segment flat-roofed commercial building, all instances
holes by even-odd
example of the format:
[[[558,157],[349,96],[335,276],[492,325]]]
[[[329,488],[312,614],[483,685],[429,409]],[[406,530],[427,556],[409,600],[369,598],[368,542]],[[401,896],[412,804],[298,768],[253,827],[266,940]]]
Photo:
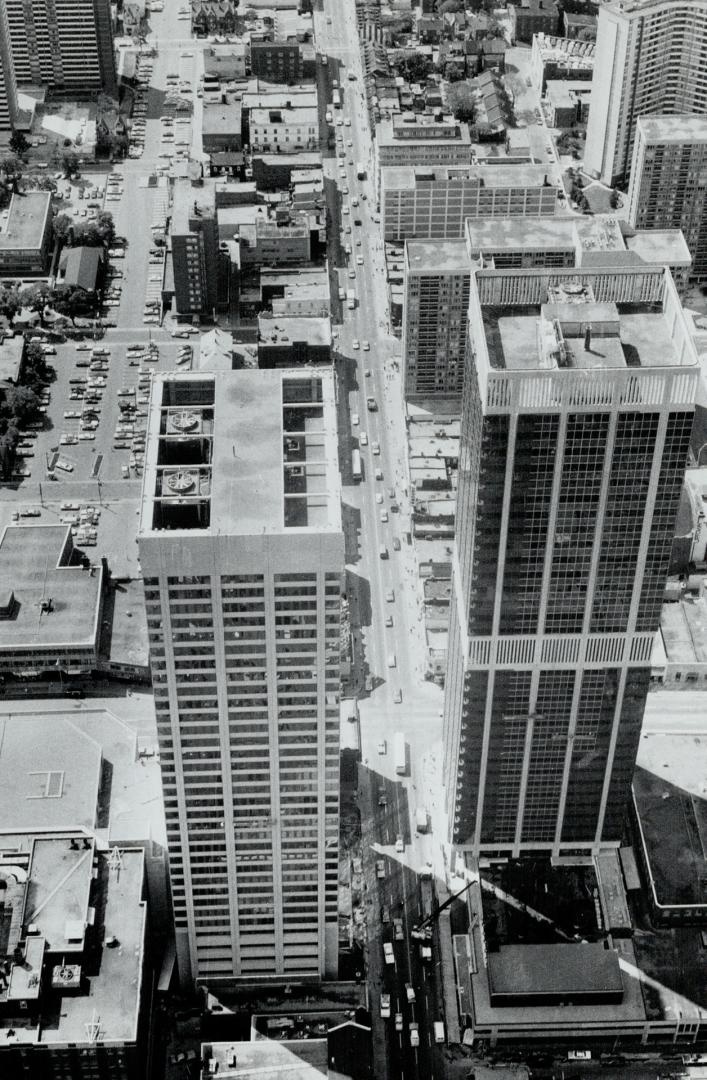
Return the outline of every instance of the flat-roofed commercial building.
[[[13,194],[7,215],[0,227],[0,274],[44,273],[47,266],[52,229],[51,220],[51,196],[50,192],[31,191]]]
[[[459,239],[463,237],[465,219],[473,217],[533,216],[552,215],[556,212],[561,181],[557,172],[543,165],[495,165],[441,168],[405,167],[385,167],[381,169],[380,196],[381,216],[384,238],[388,242],[410,239]]]
[[[317,108],[308,106],[288,106],[273,108],[260,107],[252,108],[249,115],[251,148],[253,152],[279,152],[290,153],[298,151],[316,151],[319,146],[319,124]]]
[[[108,91],[115,87],[116,75],[110,5],[109,0],[0,0],[0,6],[5,8],[17,82],[47,86],[55,93],[83,97],[102,89]]]
[[[81,830],[24,831],[20,815],[16,833],[5,827],[0,843],[0,878],[3,900],[3,976],[0,980],[0,1074],[14,1080],[65,1076],[85,1080],[101,1075],[121,1080],[134,1080],[145,1075],[148,999],[150,984],[145,955],[147,918],[144,851],[134,848],[101,849],[94,838]],[[24,800],[56,800],[62,796],[63,772],[26,773]]]
[[[472,278],[467,364],[462,413],[457,525],[444,722],[444,775],[452,841],[475,854],[596,851],[620,844],[651,670],[651,653],[660,615],[699,382],[699,366],[688,323],[669,271],[654,266],[617,268],[610,263],[601,267],[477,271]]]
[[[692,278],[701,282],[707,280],[707,115],[677,115],[640,116],[637,121],[629,194],[629,219],[633,227],[646,230],[659,229],[681,229],[692,259]]]
[[[338,904],[340,608],[344,555],[333,377],[327,372],[243,371],[157,376],[151,396],[138,544],[144,581],[164,791],[180,978],[225,985],[237,980],[317,979],[337,972]]]
[[[635,130],[638,117],[654,114],[707,114],[707,65],[704,60],[707,47],[707,0],[613,0],[599,7],[595,67],[588,121],[584,163],[586,171],[608,184],[627,179],[632,160]]]
[[[432,116],[408,113],[394,115],[392,120],[384,120],[377,127],[375,145],[376,161],[379,180],[381,170],[386,166],[423,166],[470,165],[472,153],[471,142],[468,125],[448,115],[438,120]]]
[[[96,669],[98,660],[102,605],[103,568],[100,564],[87,569],[73,543],[70,526],[66,525],[6,526],[0,541],[0,578],[4,584],[0,606],[0,671],[17,676],[36,676],[46,671],[84,674]]]

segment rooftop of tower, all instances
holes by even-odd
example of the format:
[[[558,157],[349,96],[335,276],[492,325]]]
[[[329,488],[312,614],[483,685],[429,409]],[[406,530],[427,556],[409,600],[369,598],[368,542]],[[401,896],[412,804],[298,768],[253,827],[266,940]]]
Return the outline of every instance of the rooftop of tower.
[[[670,143],[707,142],[707,116],[699,114],[683,114],[679,115],[655,114],[654,115],[640,116],[637,121],[637,130],[642,131],[646,140],[650,142]]]
[[[645,267],[641,273],[630,270],[614,272],[609,279],[606,270],[520,271],[484,271],[475,275],[476,292],[471,305],[471,333],[482,347],[479,362],[486,361],[492,371],[523,372],[569,370],[596,371],[696,366],[696,357],[680,302],[668,270]],[[504,289],[508,302],[501,304],[484,302],[487,295],[500,291],[499,282],[505,281]],[[478,332],[479,323],[483,326],[483,336]],[[514,292],[520,302],[512,303]]]
[[[235,535],[259,535],[305,529],[316,532],[341,531],[340,488],[337,451],[336,409],[332,374],[325,370],[242,370],[215,374],[173,373],[155,378],[150,404],[139,534],[182,531]]]

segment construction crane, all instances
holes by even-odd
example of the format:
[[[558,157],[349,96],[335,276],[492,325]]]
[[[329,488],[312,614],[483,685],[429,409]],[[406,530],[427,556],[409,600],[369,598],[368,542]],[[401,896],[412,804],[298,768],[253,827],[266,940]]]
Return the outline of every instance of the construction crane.
[[[474,878],[466,883],[458,892],[449,896],[446,901],[434,909],[424,920],[411,930],[411,937],[421,941],[431,941],[433,932],[433,925],[437,920],[443,911],[447,908],[457,899],[469,890],[469,889],[478,879]]]

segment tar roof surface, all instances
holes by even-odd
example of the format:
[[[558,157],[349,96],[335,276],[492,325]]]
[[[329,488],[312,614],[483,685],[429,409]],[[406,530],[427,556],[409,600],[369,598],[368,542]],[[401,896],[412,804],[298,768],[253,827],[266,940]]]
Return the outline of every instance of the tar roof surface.
[[[40,247],[44,236],[47,219],[51,206],[51,196],[49,192],[36,191],[13,195],[10,203],[9,212],[4,229],[0,226],[0,249],[7,250]]]

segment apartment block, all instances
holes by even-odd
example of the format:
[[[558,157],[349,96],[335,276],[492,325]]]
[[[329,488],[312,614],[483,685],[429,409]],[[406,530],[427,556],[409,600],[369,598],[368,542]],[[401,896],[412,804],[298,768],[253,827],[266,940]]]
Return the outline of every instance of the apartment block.
[[[628,179],[632,159],[636,123],[639,116],[654,114],[707,114],[707,0],[612,0],[599,8],[595,69],[589,113],[585,159],[585,169],[609,184]]]
[[[80,97],[93,94],[98,90],[112,91],[116,83],[116,75],[110,5],[109,0],[0,0],[0,8],[4,7],[17,82],[47,87],[54,93]]]
[[[138,544],[145,585],[180,976],[183,983],[231,984],[235,981],[315,980],[337,973],[338,909],[340,607],[344,561],[334,386],[330,372],[252,371],[167,374],[155,378],[150,403]]]
[[[17,114],[17,89],[14,65],[9,39],[9,27],[7,19],[7,13],[0,2],[0,133],[7,133],[11,131],[14,125]]]
[[[273,83],[284,84],[301,82],[304,74],[304,67],[302,53],[300,45],[297,41],[252,41],[250,46],[251,74],[255,77]]]
[[[389,242],[416,239],[461,239],[464,235],[464,224],[467,218],[484,217],[551,216],[556,212],[561,181],[556,171],[543,165],[519,165],[509,166],[425,167],[383,167],[380,173],[380,200],[382,225],[385,240]]]
[[[670,273],[662,267],[480,270],[471,281],[467,362],[461,427],[460,472],[444,723],[444,776],[452,842],[477,856],[595,852],[620,844],[651,670],[651,651],[658,626],[699,383],[699,367],[688,324]]]
[[[185,182],[174,187],[171,231],[175,302],[178,315],[212,314],[218,303],[219,291],[219,277],[223,265],[219,247],[218,223],[213,189],[197,189]]]
[[[404,311],[402,349],[405,398],[436,396],[460,396],[463,387],[471,266],[465,240],[431,241],[414,240],[406,242],[404,270]]]
[[[707,115],[661,115],[638,117],[629,191],[629,221],[636,229],[681,229],[692,259],[692,278],[702,282],[707,280]]]

